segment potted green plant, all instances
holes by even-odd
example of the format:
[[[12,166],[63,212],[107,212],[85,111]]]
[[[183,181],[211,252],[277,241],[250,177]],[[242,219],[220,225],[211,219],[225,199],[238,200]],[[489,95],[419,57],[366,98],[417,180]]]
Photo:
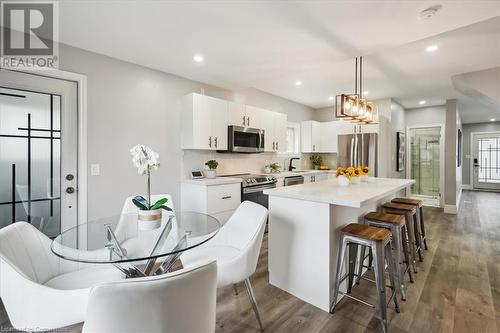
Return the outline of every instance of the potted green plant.
[[[312,164],[314,169],[317,170],[318,170],[323,161],[321,156],[319,155],[312,155],[310,158],[310,160]]]
[[[151,170],[156,170],[160,167],[159,158],[159,154],[155,152],[149,147],[139,144],[130,149],[134,166],[137,167],[139,175],[147,175],[147,185],[146,198],[142,196],[135,196],[132,200],[133,204],[139,209],[138,216],[138,228],[142,230],[152,230],[160,227],[162,216],[162,209],[170,211],[172,210],[165,205],[168,199],[166,198],[162,198],[153,203],[151,200]]]
[[[205,170],[205,177],[211,179],[216,178],[216,170],[218,166],[218,162],[215,160],[210,160],[205,163],[205,164],[208,168],[209,169]]]

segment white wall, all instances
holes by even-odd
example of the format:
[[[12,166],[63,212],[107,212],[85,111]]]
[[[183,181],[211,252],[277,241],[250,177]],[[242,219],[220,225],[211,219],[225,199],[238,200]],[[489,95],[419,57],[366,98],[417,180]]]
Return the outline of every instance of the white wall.
[[[243,102],[253,105],[288,114],[290,121],[299,121],[312,118],[313,109],[254,89],[238,92],[234,92],[158,71],[65,45],[60,45],[60,69],[87,75],[88,84],[88,163],[98,163],[101,167],[101,176],[88,176],[88,212],[89,220],[120,213],[125,197],[145,192],[145,178],[138,175],[130,160],[129,149],[134,145],[140,143],[148,145],[160,154],[161,169],[153,173],[152,191],[156,193],[171,193],[174,198],[174,205],[179,206],[180,179],[184,177],[183,152],[180,148],[180,97],[191,92],[199,92],[202,87],[206,95]],[[245,165],[246,157],[241,157],[241,165]]]
[[[436,106],[426,107],[411,109],[407,109],[405,114],[406,124],[408,127],[419,126],[423,126],[431,124],[438,124],[442,125],[445,124],[445,117],[446,109],[444,105]]]

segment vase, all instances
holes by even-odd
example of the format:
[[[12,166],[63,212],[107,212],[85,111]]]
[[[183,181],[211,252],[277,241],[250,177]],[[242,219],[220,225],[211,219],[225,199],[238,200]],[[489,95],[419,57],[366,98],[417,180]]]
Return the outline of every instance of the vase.
[[[361,182],[361,178],[357,176],[353,176],[355,177],[352,177],[351,182],[354,184],[359,184]]]
[[[161,226],[162,216],[162,209],[160,208],[161,209],[149,210],[139,210],[138,215],[138,229],[141,230],[147,231],[148,230],[153,230],[158,228]]]
[[[211,179],[215,179],[216,177],[216,169],[207,169],[206,171],[205,169],[205,174],[206,178]]]
[[[338,185],[343,186],[348,186],[350,182],[348,178],[346,176],[342,175],[341,175],[337,177],[337,181]]]

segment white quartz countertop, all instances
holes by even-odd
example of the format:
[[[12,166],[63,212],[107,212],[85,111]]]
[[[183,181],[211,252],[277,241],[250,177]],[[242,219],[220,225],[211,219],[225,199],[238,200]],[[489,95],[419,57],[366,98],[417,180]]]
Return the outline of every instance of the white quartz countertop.
[[[283,197],[315,202],[326,203],[343,206],[354,207],[358,208],[365,203],[373,200],[377,200],[403,189],[416,182],[410,179],[373,178],[373,182],[363,182],[356,184],[352,183],[345,187],[338,185],[336,179],[278,188],[266,190],[263,193],[272,196]]]
[[[204,178],[200,179],[185,179],[181,182],[183,183],[192,184],[203,186],[209,186],[225,184],[239,183],[243,182],[241,178],[226,177],[217,177],[213,179]]]

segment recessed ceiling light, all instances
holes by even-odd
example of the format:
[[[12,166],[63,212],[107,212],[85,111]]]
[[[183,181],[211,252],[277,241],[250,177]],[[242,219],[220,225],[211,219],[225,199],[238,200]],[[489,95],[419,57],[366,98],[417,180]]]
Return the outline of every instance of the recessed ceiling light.
[[[329,100],[332,100],[330,101],[334,100],[334,96],[329,96]]]
[[[362,95],[363,94],[364,95],[368,95],[369,93],[369,91],[363,91]]]
[[[302,86],[303,82],[302,84],[302,81],[298,80],[300,81],[296,81],[295,84],[297,86]]]
[[[426,101],[424,100],[422,100],[418,102],[420,103],[418,104],[422,105],[426,104]]]
[[[431,45],[427,47],[426,50],[427,52],[432,53],[430,52],[435,52],[438,48],[438,46],[436,45]]]
[[[492,122],[497,120],[495,118],[491,118],[490,121]]]
[[[198,63],[202,63],[204,61],[204,57],[202,55],[196,54],[198,55],[194,55],[193,60],[194,62]]]

